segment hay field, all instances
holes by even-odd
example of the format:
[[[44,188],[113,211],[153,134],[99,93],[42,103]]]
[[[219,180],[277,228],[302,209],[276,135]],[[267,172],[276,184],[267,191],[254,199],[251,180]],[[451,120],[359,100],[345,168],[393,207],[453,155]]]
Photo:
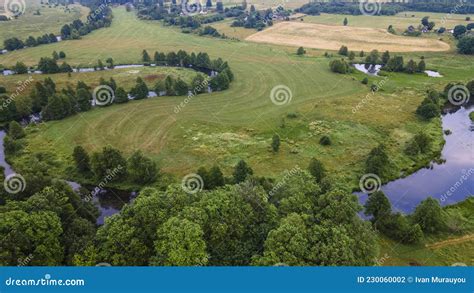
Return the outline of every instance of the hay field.
[[[381,29],[329,25],[295,22],[283,22],[277,24],[270,28],[252,35],[245,39],[248,41],[281,45],[300,46],[308,48],[331,50],[337,50],[343,45],[348,46],[351,50],[360,51],[360,50],[369,51],[375,49],[382,51],[388,50],[392,52],[410,52],[429,51],[434,52],[443,51],[447,51],[451,48],[447,43],[437,40],[432,39],[408,37],[393,35]]]

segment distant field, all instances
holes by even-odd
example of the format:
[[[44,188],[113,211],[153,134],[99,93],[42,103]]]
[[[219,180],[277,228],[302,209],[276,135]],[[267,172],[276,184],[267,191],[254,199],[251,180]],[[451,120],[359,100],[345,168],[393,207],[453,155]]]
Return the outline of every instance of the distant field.
[[[266,9],[269,7],[276,7],[280,5],[284,7],[289,9],[293,9],[298,8],[305,4],[309,2],[309,0],[247,0],[248,7],[250,7],[250,5],[254,5],[257,9]],[[229,6],[233,6],[240,5],[242,4],[242,0],[223,0],[224,5]]]
[[[50,8],[46,5],[40,5],[38,1],[35,0],[27,3],[25,13],[16,19],[13,19],[9,21],[0,21],[0,47],[2,47],[5,39],[13,37],[17,37],[24,40],[30,35],[35,37],[49,33],[59,34],[62,26],[67,23],[71,22],[76,19],[82,18],[84,20],[89,12],[89,8],[76,4],[68,6],[71,11],[65,12],[65,6],[60,6],[56,7],[52,6]],[[37,9],[39,9],[40,15],[34,15]]]
[[[378,28],[383,29],[387,29],[389,25],[392,25],[395,29],[401,33],[409,26],[412,25],[416,27],[421,23],[421,19],[426,16],[430,17],[429,21],[434,21],[436,24],[435,28],[444,27],[450,29],[459,24],[467,25],[469,23],[474,21],[474,15],[451,14],[441,13],[419,12],[413,12],[410,11],[406,12],[402,12],[393,16],[375,16],[359,15],[359,16],[335,14],[322,14],[318,16],[307,16],[304,18],[304,22],[333,25],[342,25],[344,18],[348,18],[348,26]],[[466,21],[465,17],[470,17],[472,21]]]
[[[257,31],[254,29],[249,29],[241,27],[231,27],[231,25],[234,20],[232,19],[227,19],[219,22],[213,23],[212,22],[212,27],[213,27],[218,30],[219,33],[224,34],[228,37],[232,38],[236,38],[240,40],[243,40],[249,36],[255,33]]]
[[[375,49],[382,51],[388,50],[392,52],[441,51],[446,51],[451,48],[448,44],[438,40],[431,39],[400,36],[394,35],[389,33],[385,30],[380,29],[368,28],[345,26],[327,25],[299,22],[281,22],[265,30],[254,34],[246,38],[247,41],[305,47],[329,50],[337,50],[343,45],[347,46],[352,50],[360,51],[361,50],[368,51]]]

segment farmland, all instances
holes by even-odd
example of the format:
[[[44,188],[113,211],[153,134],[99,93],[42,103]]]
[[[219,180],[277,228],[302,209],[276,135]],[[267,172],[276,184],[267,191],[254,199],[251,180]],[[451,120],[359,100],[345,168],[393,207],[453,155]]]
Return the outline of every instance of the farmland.
[[[439,51],[446,51],[450,49],[449,45],[441,41],[432,39],[422,39],[393,35],[382,29],[315,24],[304,23],[295,21],[297,22],[281,22],[268,29],[250,36],[245,39],[251,41],[275,44],[298,46],[299,45],[304,47],[328,50],[338,50],[342,45],[346,45],[357,51],[363,50],[368,51],[375,49],[380,51],[387,50],[394,52]]]

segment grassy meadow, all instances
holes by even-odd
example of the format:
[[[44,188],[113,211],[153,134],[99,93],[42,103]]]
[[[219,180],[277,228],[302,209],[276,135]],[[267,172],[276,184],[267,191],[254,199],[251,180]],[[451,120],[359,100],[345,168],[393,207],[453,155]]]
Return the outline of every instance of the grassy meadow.
[[[372,148],[381,142],[387,143],[393,158],[401,170],[409,170],[420,165],[402,154],[406,142],[421,129],[428,130],[435,139],[434,153],[440,150],[442,143],[440,120],[436,119],[429,123],[421,122],[413,113],[425,95],[425,90],[430,87],[441,89],[449,81],[467,81],[473,66],[472,58],[456,55],[446,58],[446,53],[410,54],[405,58],[425,56],[428,68],[440,71],[445,78],[430,78],[424,75],[389,74],[383,88],[355,114],[352,110],[370,93],[369,87],[360,83],[365,75],[357,72],[350,75],[337,75],[328,70],[329,59],[322,56],[322,51],[310,50],[307,57],[297,57],[293,47],[284,47],[202,37],[181,33],[176,29],[162,26],[159,22],[137,20],[134,14],[121,7],[114,9],[114,21],[111,27],[95,31],[79,40],[62,42],[9,53],[0,57],[0,63],[9,66],[20,60],[32,66],[43,56],[50,56],[52,51],[66,51],[68,63],[74,66],[94,65],[98,59],[114,58],[115,63],[139,63],[142,50],[167,52],[179,49],[208,52],[212,58],[221,57],[228,61],[236,77],[229,90],[194,97],[176,114],[175,109],[185,97],[161,97],[98,109],[59,121],[44,123],[31,130],[27,152],[49,152],[58,162],[58,172],[62,173],[74,146],[80,144],[90,151],[95,151],[108,144],[118,147],[128,155],[136,149],[141,149],[156,160],[164,171],[180,176],[195,170],[202,165],[209,166],[217,164],[228,174],[239,159],[247,159],[257,175],[276,175],[297,165],[305,168],[311,157],[320,158],[331,172],[335,172],[342,180],[356,183],[363,172],[365,157]],[[272,103],[270,96],[272,88],[283,84],[291,90],[292,98],[288,104],[278,106]],[[281,151],[275,154],[270,151],[271,137],[277,133],[282,139]],[[330,135],[334,143],[328,147],[319,146],[319,138],[325,134]],[[70,82],[81,79],[97,81],[97,77],[87,78],[72,74]],[[15,77],[0,77],[0,83],[11,83]],[[379,82],[385,77],[370,77],[370,84]],[[64,80],[65,76],[58,75],[52,79]]]
[[[36,37],[46,34],[53,33],[57,35],[60,34],[61,27],[65,24],[80,18],[85,21],[90,9],[79,4],[68,5],[69,11],[65,11],[65,6],[50,7],[47,5],[41,5],[39,0],[34,0],[32,1],[28,1],[25,6],[25,13],[16,19],[0,22],[0,41],[3,45],[3,40],[13,37],[18,37],[24,41],[29,35]],[[40,13],[40,15],[35,15],[37,9]]]

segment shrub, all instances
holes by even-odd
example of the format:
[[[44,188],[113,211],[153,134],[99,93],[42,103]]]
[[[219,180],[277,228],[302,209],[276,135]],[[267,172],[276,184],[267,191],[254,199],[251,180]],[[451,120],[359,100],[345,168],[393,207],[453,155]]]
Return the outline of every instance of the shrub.
[[[367,77],[363,77],[365,78],[360,82],[363,84],[367,85],[369,81]]]
[[[345,61],[342,59],[335,59],[337,60],[332,60],[329,65],[330,65],[331,72],[332,71],[336,73],[338,73],[345,74],[349,72],[349,66],[346,61]]]
[[[326,135],[325,135],[321,137],[319,143],[324,146],[327,146],[332,144],[330,137]]]
[[[26,135],[22,127],[18,122],[14,121],[11,121],[9,125],[8,134],[14,139],[20,139],[22,138]]]
[[[464,54],[470,54],[470,55],[474,54],[474,36],[468,35],[470,36],[465,36],[460,39],[457,45],[458,51],[459,53]]]
[[[417,108],[416,113],[423,118],[427,120],[437,117],[440,115],[440,110],[439,106],[435,104],[430,100],[427,97],[424,102]]]
[[[348,54],[348,47],[343,45],[344,46],[341,46],[338,52],[339,55],[347,56]]]

